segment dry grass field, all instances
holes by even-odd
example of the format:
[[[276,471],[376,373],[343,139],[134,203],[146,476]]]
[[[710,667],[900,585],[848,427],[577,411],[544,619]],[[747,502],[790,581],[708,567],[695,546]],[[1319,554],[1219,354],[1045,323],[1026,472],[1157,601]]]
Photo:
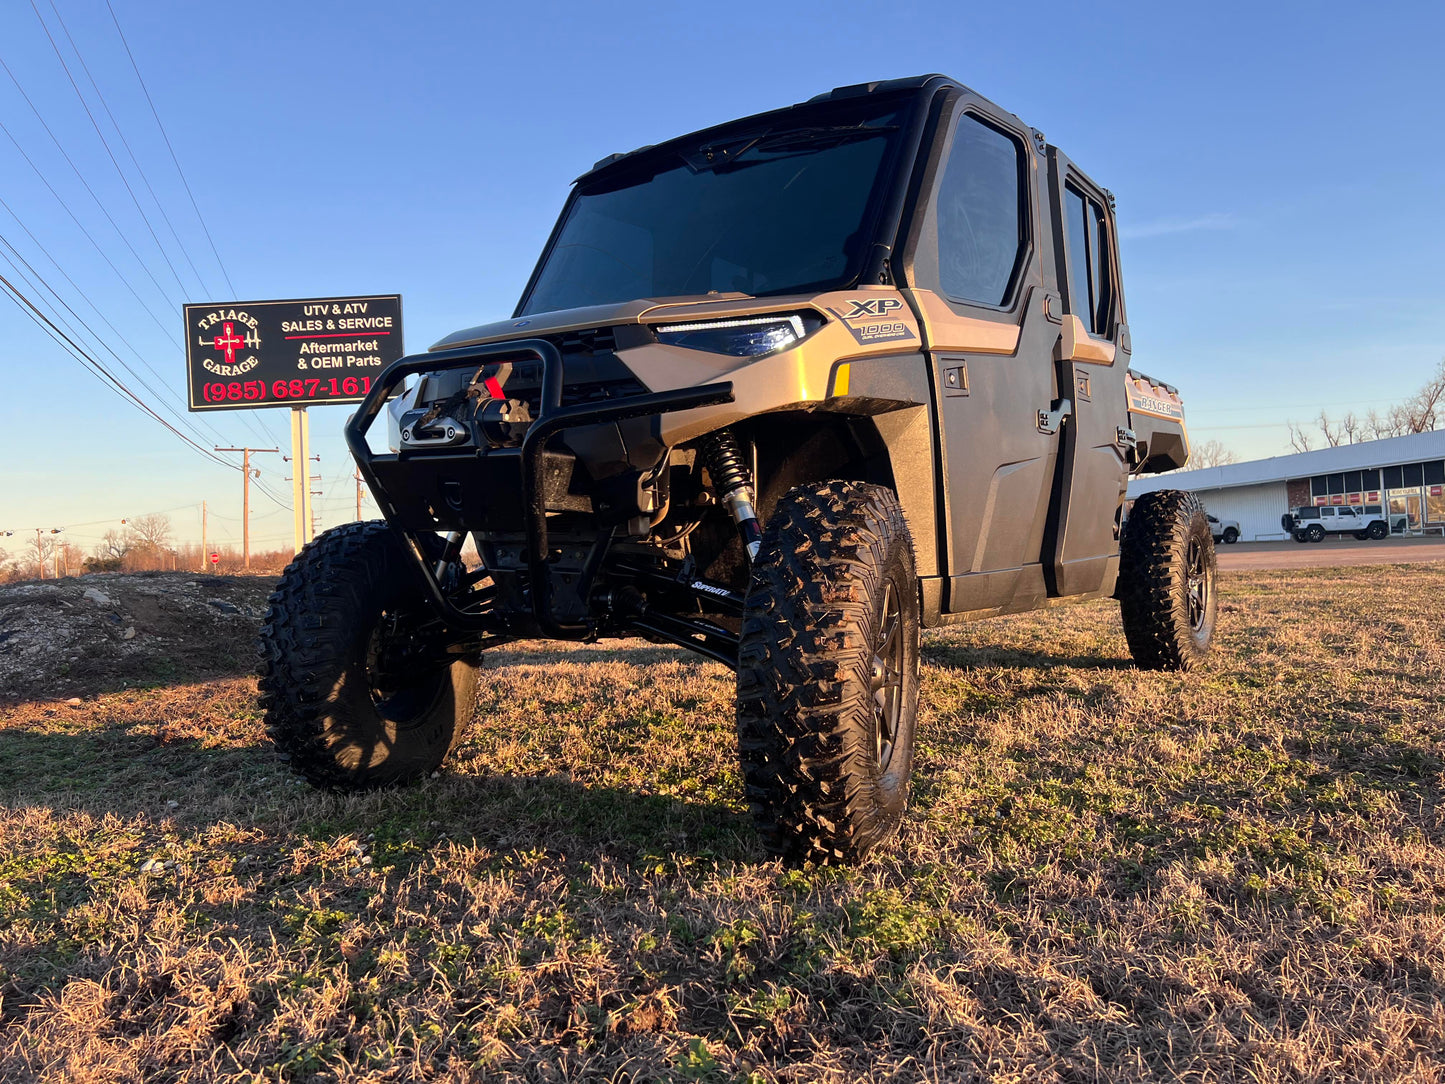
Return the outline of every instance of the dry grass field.
[[[1129,666],[1115,606],[1104,602],[928,634],[914,803],[901,837],[858,869],[790,870],[762,857],[743,809],[732,732],[731,675],[720,666],[642,643],[571,650],[529,643],[488,657],[476,724],[447,771],[412,789],[343,798],[294,783],[263,739],[252,677],[175,673],[153,687],[97,692],[78,706],[25,700],[0,710],[0,1079],[75,1081],[286,1080],[907,1081],[1445,1081],[1445,565],[1225,574],[1216,661],[1197,676],[1141,673]]]

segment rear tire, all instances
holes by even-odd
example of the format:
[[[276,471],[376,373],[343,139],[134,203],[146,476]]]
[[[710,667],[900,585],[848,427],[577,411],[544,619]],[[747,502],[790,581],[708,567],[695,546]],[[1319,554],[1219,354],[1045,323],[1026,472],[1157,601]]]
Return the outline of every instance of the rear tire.
[[[1121,542],[1118,590],[1124,631],[1134,660],[1143,669],[1189,670],[1202,662],[1210,649],[1217,616],[1216,567],[1214,545],[1203,505],[1191,493],[1163,490],[1145,494],[1136,501]]]
[[[1307,541],[1311,543],[1320,543],[1324,540],[1326,533],[1323,527],[1318,524],[1312,524],[1305,532]]]
[[[737,721],[746,795],[765,848],[794,862],[854,862],[897,830],[908,801],[918,694],[920,607],[912,541],[895,494],[881,487],[847,480],[797,486],[780,501],[763,534],[762,548],[753,567],[740,640]]]
[[[351,523],[326,531],[306,547],[287,568],[271,599],[261,633],[261,702],[269,735],[295,771],[317,786],[340,790],[360,790],[424,777],[440,767],[475,711],[476,668],[470,661],[439,662],[409,653],[423,642],[409,631],[430,617],[421,596],[422,586],[399,539],[384,522]]]

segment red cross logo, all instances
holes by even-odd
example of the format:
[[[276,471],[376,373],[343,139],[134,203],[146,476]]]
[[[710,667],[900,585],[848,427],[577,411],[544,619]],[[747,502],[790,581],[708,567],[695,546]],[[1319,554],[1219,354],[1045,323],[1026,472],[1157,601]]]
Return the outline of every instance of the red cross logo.
[[[223,334],[213,339],[214,349],[225,352],[225,359],[227,364],[235,364],[235,351],[245,345],[245,340],[235,334],[232,322],[223,322]]]

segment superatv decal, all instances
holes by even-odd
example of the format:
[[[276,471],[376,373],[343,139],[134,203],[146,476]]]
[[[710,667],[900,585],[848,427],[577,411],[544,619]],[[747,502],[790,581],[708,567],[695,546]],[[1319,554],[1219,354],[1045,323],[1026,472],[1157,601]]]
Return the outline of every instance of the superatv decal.
[[[1184,415],[1182,401],[1178,395],[1163,387],[1137,377],[1131,377],[1127,380],[1128,404],[1130,412],[1141,413],[1183,423]]]
[[[890,297],[880,298],[844,299],[847,310],[829,309],[847,328],[860,345],[870,345],[918,338],[912,326],[895,316],[904,308],[901,299]]]

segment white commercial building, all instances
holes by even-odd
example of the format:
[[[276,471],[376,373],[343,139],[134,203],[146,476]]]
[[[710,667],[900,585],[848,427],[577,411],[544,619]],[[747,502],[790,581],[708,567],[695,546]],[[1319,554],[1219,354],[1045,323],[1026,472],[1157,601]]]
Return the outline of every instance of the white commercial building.
[[[1352,505],[1387,511],[1393,531],[1406,533],[1445,532],[1445,429],[1418,434],[1339,446],[1254,461],[1136,478],[1128,483],[1128,497],[1131,501],[1144,493],[1162,489],[1182,489],[1198,495],[1210,513],[1220,520],[1238,520],[1242,541],[1284,540],[1281,516],[1294,507],[1313,505]]]

